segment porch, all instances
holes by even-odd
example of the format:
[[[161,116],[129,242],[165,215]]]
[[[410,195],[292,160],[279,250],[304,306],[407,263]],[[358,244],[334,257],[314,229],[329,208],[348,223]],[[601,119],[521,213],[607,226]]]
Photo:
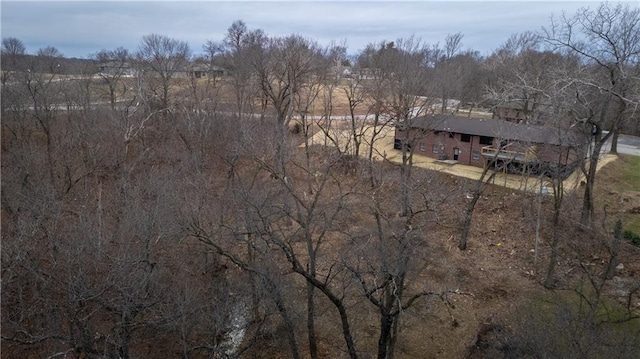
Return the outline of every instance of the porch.
[[[530,163],[537,162],[535,146],[530,147],[525,151],[520,151],[507,149],[513,144],[509,144],[498,149],[493,145],[481,147],[481,154],[485,159],[500,160],[504,162],[517,162],[525,164]]]

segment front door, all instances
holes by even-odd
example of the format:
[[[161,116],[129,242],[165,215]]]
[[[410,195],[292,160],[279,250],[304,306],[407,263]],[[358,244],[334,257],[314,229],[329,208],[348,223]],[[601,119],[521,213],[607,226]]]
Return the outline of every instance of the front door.
[[[453,160],[457,161],[459,157],[459,148],[454,148],[453,151]]]

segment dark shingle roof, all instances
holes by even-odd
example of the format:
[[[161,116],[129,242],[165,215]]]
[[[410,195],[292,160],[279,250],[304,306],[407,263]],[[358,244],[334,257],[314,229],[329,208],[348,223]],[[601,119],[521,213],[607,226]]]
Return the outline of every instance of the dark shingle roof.
[[[491,137],[509,140],[514,140],[524,142],[549,144],[567,146],[575,146],[579,144],[583,137],[579,132],[566,130],[547,126],[541,126],[521,124],[495,119],[467,118],[454,116],[438,115],[428,115],[430,116],[418,117],[411,120],[411,127],[424,129],[434,131],[439,131]]]

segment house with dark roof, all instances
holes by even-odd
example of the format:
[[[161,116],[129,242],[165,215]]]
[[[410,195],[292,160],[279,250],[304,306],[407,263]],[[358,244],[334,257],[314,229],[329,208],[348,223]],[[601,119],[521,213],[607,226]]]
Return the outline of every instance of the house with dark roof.
[[[194,63],[196,64],[191,64],[186,67],[185,71],[188,77],[195,78],[218,78],[223,76],[226,74],[226,70],[221,67],[213,65],[200,63]]]
[[[526,101],[522,100],[511,100],[499,103],[493,107],[493,118],[519,123],[532,124],[543,124],[552,122],[559,127],[561,123],[566,124],[572,122],[572,117],[570,112],[566,110],[562,110],[554,106],[550,103],[546,101],[538,101],[530,99]]]
[[[130,62],[124,61],[107,61],[99,64],[98,69],[100,74],[106,76],[113,76],[117,75],[128,76],[133,76],[136,74],[136,70],[134,66]]]
[[[531,118],[533,114],[533,102],[522,103],[520,102],[509,102],[511,103],[506,103],[495,106],[493,114],[493,118],[495,118],[518,123],[528,123]]]
[[[430,115],[411,119],[408,123],[397,123],[395,130],[394,148],[400,150],[405,146],[416,154],[454,163],[483,167],[488,164],[493,165],[502,165],[510,171],[520,173],[526,170],[530,174],[552,173],[550,171],[559,169],[562,175],[569,174],[584,157],[586,149],[584,138],[580,132],[545,126],[521,124],[503,120],[493,119],[469,118],[441,115]]]
[[[225,69],[221,67],[209,64],[201,63],[192,63],[179,68],[173,70],[174,76],[177,78],[200,79],[201,78],[219,78],[226,75],[227,73]]]

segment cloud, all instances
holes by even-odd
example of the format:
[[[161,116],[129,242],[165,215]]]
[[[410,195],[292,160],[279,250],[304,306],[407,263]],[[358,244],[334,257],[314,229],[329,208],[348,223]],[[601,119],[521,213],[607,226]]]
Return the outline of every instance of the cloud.
[[[280,36],[296,33],[316,40],[324,45],[333,40],[337,42],[346,39],[351,53],[365,47],[367,43],[389,40],[415,35],[430,43],[442,42],[448,33],[463,32],[463,44],[486,55],[496,48],[512,34],[528,30],[539,30],[541,26],[547,25],[551,14],[559,14],[563,9],[571,13],[581,6],[598,4],[577,2],[472,1],[468,2],[409,1],[403,2],[379,1],[312,1],[305,2],[277,1],[93,1],[89,2],[79,1],[2,1],[0,5],[2,21],[2,37],[11,36],[21,39],[29,52],[35,52],[38,48],[50,45],[56,47],[67,56],[84,57],[103,48],[111,49],[121,46],[135,51],[143,35],[156,33],[187,41],[197,54],[206,40],[221,41],[228,27],[234,20],[243,19],[250,28],[262,28],[268,35]]]

